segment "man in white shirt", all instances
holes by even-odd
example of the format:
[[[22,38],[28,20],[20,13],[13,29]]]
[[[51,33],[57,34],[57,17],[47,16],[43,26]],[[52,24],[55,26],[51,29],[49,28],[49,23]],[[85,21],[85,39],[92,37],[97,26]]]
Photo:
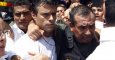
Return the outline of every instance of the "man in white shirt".
[[[28,27],[29,24],[32,19],[33,21],[32,15],[31,17],[32,8],[31,7],[31,3],[30,2],[26,0],[20,1],[16,0],[18,1],[15,1],[13,9],[14,13],[13,11],[14,19],[14,24],[15,25],[11,26],[14,33],[14,41],[18,40],[20,37],[27,33]],[[34,27],[33,26],[33,28],[34,28]]]
[[[11,31],[9,27],[11,26],[6,25],[6,24],[0,17],[0,60],[11,60],[12,56],[15,55],[13,52],[9,51],[5,51],[5,47],[8,45],[6,45],[7,41],[6,38],[8,38],[8,37],[7,33],[10,33],[8,32]],[[9,38],[11,38],[10,34],[9,34]],[[14,59],[17,60],[17,59],[18,58]],[[9,31],[8,31],[6,30],[10,30]],[[11,44],[10,47],[12,46]]]
[[[107,7],[106,10],[106,27],[102,29],[102,31],[100,37],[100,44],[96,49],[87,59],[88,60],[115,60],[115,56],[114,58],[115,54],[115,34],[114,36],[115,32],[115,4],[114,0],[107,0],[106,3],[107,4],[106,7]]]
[[[53,35],[55,27],[56,11],[56,7],[55,3],[56,5],[55,1],[56,2],[55,0],[50,0],[52,1],[47,0],[45,1],[41,0],[37,3],[36,4],[35,9],[35,13],[32,14],[34,21],[35,19],[35,24],[38,25],[41,30],[44,30],[40,32],[44,33],[41,35],[43,35],[40,39],[36,40],[29,39],[31,38],[27,35],[29,34],[27,34],[20,38],[20,40],[18,40],[15,44],[15,46],[16,50],[15,50],[18,55],[19,55],[24,59],[31,59],[31,54],[29,54],[33,52],[46,55],[51,60],[55,60],[57,59],[56,55],[55,44],[53,37]],[[23,40],[25,41],[22,41]]]
[[[31,3],[27,0],[20,1],[20,0],[19,1],[15,1],[13,8],[14,23],[15,24],[11,26],[12,30],[13,30],[14,36],[12,39],[9,38],[5,38],[7,39],[6,45],[7,44],[6,48],[4,49],[7,51],[15,50],[13,49],[14,47],[14,45],[17,40],[27,33],[29,33],[29,34],[27,34],[32,37],[33,37],[33,35],[31,34],[30,33],[33,33],[33,32],[37,34],[35,34],[34,35],[35,38],[37,38],[36,35],[38,36],[39,33],[34,31],[37,31],[37,27],[34,25],[36,24],[33,24],[35,27],[33,27],[33,29],[30,29],[28,32],[28,28],[30,28],[32,27],[28,27],[28,25],[31,23],[29,22],[33,20],[33,19],[31,15],[32,10],[31,7]]]

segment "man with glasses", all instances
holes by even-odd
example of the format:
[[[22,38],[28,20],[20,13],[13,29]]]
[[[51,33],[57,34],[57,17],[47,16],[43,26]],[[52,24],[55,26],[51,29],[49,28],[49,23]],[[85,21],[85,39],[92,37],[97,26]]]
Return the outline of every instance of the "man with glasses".
[[[13,26],[11,26],[13,30],[14,34],[14,41],[17,40],[23,35],[27,32],[29,23],[32,19],[31,12],[30,4],[29,1],[24,0],[22,1],[23,0],[19,1],[21,0],[16,0],[14,4],[13,10],[14,20],[15,22]]]
[[[28,34],[31,33],[30,31],[33,31],[33,30],[35,31],[38,28],[34,29],[35,27],[32,27],[33,28],[33,30],[31,29],[31,27],[28,27],[29,24],[31,20],[32,21],[34,19],[32,17],[31,14],[33,12],[32,6],[31,7],[32,3],[29,2],[28,0],[15,0],[15,2],[14,2],[14,6],[13,6],[14,25],[10,27],[12,27],[14,34],[14,42],[19,39],[20,37],[23,36],[24,34],[28,33]],[[28,28],[30,28],[30,30],[28,31]],[[36,34],[38,35],[39,33],[37,34],[37,32],[35,32]],[[31,34],[29,36],[31,35],[32,38],[32,35]],[[36,37],[35,34],[34,37]],[[35,26],[35,25],[34,25]]]
[[[10,32],[12,31],[9,25],[4,22],[3,19],[0,18],[0,60],[14,60],[12,59],[17,60],[19,59],[15,56],[18,56],[13,53],[14,52],[9,51],[5,51],[5,49],[7,45],[8,42],[9,44],[9,41],[7,41],[12,39],[11,38]],[[7,40],[5,39],[9,39]],[[10,46],[11,48],[11,45]]]
[[[28,0],[15,0],[15,2],[14,2],[14,6],[13,6],[14,25],[11,26],[12,29],[14,34],[14,37],[12,43],[10,40],[5,49],[6,49],[6,51],[12,51],[13,49],[11,49],[11,47],[9,44],[13,45],[13,48],[16,41],[18,41],[23,35],[28,34],[29,35],[29,38],[31,36],[31,38],[33,38],[33,40],[36,40],[34,38],[37,38],[36,35],[39,36],[39,33],[35,31],[38,29],[35,24],[32,24],[29,22],[32,21],[34,19],[32,18],[31,13],[32,12],[32,9],[31,9],[31,3]],[[31,26],[34,26],[34,27],[31,27]],[[32,35],[33,33],[34,35]],[[35,37],[33,38],[33,36]],[[30,24],[31,24],[31,25]],[[35,34],[34,33],[35,33]]]

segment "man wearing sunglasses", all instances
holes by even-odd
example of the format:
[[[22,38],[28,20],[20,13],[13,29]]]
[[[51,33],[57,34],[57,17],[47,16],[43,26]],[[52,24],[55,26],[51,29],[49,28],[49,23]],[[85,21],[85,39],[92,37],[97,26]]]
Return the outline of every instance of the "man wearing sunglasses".
[[[14,16],[14,21],[15,22],[14,25],[12,26],[13,32],[14,32],[14,42],[17,40],[23,35],[27,33],[30,33],[29,31],[33,31],[33,30],[35,31],[36,29],[34,29],[35,26],[34,27],[32,27],[33,30],[30,30],[28,31],[28,26],[31,20],[32,21],[33,19],[31,15],[31,12],[34,11],[32,10],[31,3],[28,0],[22,0],[20,1],[20,0],[17,0],[14,2],[14,6],[13,6],[13,16]],[[27,31],[28,31],[28,32]],[[35,35],[34,36],[35,36]]]

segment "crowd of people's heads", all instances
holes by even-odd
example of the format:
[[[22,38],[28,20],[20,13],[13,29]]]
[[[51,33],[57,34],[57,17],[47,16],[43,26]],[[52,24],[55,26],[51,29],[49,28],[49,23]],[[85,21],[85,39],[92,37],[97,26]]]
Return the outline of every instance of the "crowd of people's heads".
[[[99,43],[99,38],[96,38],[96,30],[98,28],[96,25],[102,26],[103,29],[103,27],[105,22],[104,22],[106,19],[106,24],[113,25],[115,24],[115,10],[115,2],[113,1],[106,1],[107,2],[105,5],[105,1],[104,0],[15,0],[13,3],[12,10],[14,21],[16,25],[15,27],[14,25],[12,29],[17,32],[13,32],[18,35],[21,34],[19,31],[22,31],[23,33],[20,37],[23,37],[24,34],[28,34],[28,35],[31,39],[32,34],[37,40],[38,38],[38,36],[41,32],[42,30],[43,34],[41,36],[40,34],[40,38],[48,37],[54,37],[54,33],[57,28],[57,25],[55,24],[57,21],[61,21],[62,26],[70,28],[70,32],[74,33],[73,34],[73,36],[72,36],[77,43],[79,42],[79,46],[80,46],[85,43],[86,44],[91,44],[92,42],[92,40],[98,40],[98,42],[96,41],[94,41],[95,43],[92,50],[93,51]],[[5,51],[6,41],[6,37],[5,35],[9,29],[12,32],[11,28],[4,22],[2,18],[0,18],[0,57],[1,57],[3,53],[4,56]],[[12,34],[11,34],[11,38],[17,38]],[[31,28],[30,25],[31,25],[30,23],[34,24],[32,26]],[[86,58],[90,52],[85,57]],[[40,33],[37,35],[38,32],[40,32]],[[89,47],[92,48],[92,47],[88,45]],[[66,32],[62,30],[64,33]],[[81,46],[80,49],[82,50]],[[66,25],[66,26],[67,27],[63,26]],[[36,25],[38,27],[36,28]],[[76,42],[75,44],[77,45]],[[106,4],[107,6],[105,6]],[[106,7],[106,9],[104,8]],[[111,8],[111,12],[110,10]],[[18,37],[20,36],[16,36]],[[46,39],[42,39],[44,40]],[[43,46],[45,46],[44,44]],[[105,12],[106,11],[106,14]]]

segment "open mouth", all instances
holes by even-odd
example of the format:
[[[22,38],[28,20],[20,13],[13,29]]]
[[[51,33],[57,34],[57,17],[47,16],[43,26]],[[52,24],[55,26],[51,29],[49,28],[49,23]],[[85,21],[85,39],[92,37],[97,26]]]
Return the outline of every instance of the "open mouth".
[[[96,16],[96,19],[100,19],[100,17],[98,16]]]

